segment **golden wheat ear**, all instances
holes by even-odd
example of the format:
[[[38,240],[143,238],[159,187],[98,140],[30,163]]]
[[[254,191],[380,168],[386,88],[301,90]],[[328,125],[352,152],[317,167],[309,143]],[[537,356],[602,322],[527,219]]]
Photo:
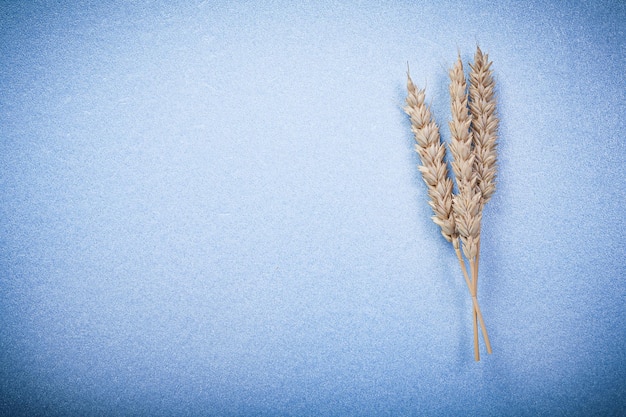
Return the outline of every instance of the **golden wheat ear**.
[[[471,127],[474,143],[474,153],[475,157],[474,168],[478,176],[477,184],[481,193],[481,205],[483,206],[490,200],[496,189],[497,155],[497,133],[499,122],[496,112],[495,84],[491,68],[492,63],[489,59],[487,54],[483,54],[479,46],[477,48],[473,64],[470,64],[469,106],[472,118]]]
[[[467,259],[475,258],[477,251],[477,242],[479,235],[479,228],[481,216],[480,208],[481,194],[477,188],[479,178],[478,174],[474,168],[475,160],[473,140],[473,134],[471,130],[471,120],[468,104],[468,92],[461,59],[458,57],[457,61],[449,73],[450,79],[449,94],[450,92],[452,118],[449,124],[451,135],[449,148],[452,156],[452,161],[451,165],[456,179],[458,194],[454,196],[453,204],[456,228],[463,243],[463,249]]]
[[[450,242],[457,239],[456,227],[454,221],[452,202],[452,194],[453,184],[448,175],[448,170],[445,161],[445,149],[440,139],[439,128],[432,117],[429,109],[425,104],[425,90],[416,88],[412,81],[409,73],[407,71],[407,87],[408,93],[404,110],[410,117],[412,131],[416,140],[415,150],[419,154],[422,164],[419,169],[427,186],[430,199],[429,204],[434,211],[433,221],[440,226],[442,235]]]

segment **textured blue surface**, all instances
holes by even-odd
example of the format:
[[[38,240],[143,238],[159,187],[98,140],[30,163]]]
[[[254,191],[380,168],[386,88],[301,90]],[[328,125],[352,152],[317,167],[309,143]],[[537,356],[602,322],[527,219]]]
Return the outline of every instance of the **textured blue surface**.
[[[146,2],[32,2],[0,2],[0,415],[142,415],[293,416],[456,415],[623,415],[626,411],[626,247],[625,2],[455,2],[306,2],[295,7],[282,2]],[[485,210],[479,295],[495,353],[473,362],[470,302],[452,250],[431,221],[407,119],[402,111],[407,61],[415,82],[425,87],[444,138],[448,139],[447,71],[459,51],[467,63],[478,41],[494,62],[501,121],[499,189]]]

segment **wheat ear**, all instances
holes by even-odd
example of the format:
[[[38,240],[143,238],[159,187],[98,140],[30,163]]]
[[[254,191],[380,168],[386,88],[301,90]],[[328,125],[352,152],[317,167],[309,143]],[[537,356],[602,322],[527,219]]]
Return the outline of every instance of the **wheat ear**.
[[[449,71],[450,81],[449,91],[451,99],[451,107],[452,119],[449,123],[451,138],[449,147],[453,160],[451,164],[456,179],[458,194],[453,196],[453,208],[457,230],[463,244],[463,250],[468,260],[473,260],[477,257],[481,215],[481,193],[477,187],[478,175],[474,168],[474,159],[470,115],[468,107],[468,92],[462,62],[459,56],[453,68]],[[475,360],[479,360],[477,322],[480,321],[481,329],[488,353],[491,353],[491,347],[486,328],[478,303],[474,283],[474,276],[470,284],[466,271],[464,272],[474,307],[473,312]],[[465,266],[460,250],[455,248],[458,260],[464,270]]]
[[[453,185],[451,180],[448,176],[447,166],[444,159],[445,155],[445,148],[440,140],[439,129],[431,115],[429,108],[425,104],[425,90],[416,88],[407,71],[407,84],[408,94],[404,110],[410,116],[412,132],[414,133],[416,143],[415,148],[420,157],[422,165],[418,167],[427,186],[430,199],[429,204],[434,211],[433,221],[440,226],[442,235],[450,242],[458,241],[452,206],[452,191]]]
[[[474,153],[475,157],[474,166],[478,176],[477,184],[481,192],[481,206],[483,206],[490,200],[496,189],[495,181],[497,169],[497,132],[499,121],[496,114],[496,103],[494,91],[495,84],[491,68],[492,62],[488,60],[488,55],[482,53],[481,49],[477,46],[473,66],[471,63],[469,95],[469,106],[472,118],[471,127],[474,144]]]

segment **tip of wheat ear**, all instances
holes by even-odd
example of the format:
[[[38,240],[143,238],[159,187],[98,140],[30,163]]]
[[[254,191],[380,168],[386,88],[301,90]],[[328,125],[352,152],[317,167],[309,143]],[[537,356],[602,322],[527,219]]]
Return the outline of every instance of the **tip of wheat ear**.
[[[433,221],[441,227],[441,232],[445,239],[451,242],[456,238],[456,227],[454,221],[452,202],[452,182],[448,176],[447,166],[445,162],[445,149],[440,139],[439,128],[432,117],[429,109],[425,104],[425,90],[416,88],[407,70],[407,87],[408,93],[404,110],[409,116],[416,143],[415,150],[419,154],[422,164],[419,169],[427,186],[430,199],[429,204],[434,211]]]

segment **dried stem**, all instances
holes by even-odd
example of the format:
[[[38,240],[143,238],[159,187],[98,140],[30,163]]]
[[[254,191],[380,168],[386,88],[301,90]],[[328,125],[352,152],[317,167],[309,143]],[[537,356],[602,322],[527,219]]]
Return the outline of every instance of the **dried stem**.
[[[474,317],[478,319],[488,353],[491,354],[492,350],[490,342],[480,307],[478,303],[477,297],[472,296],[473,308],[473,313]],[[472,281],[468,275],[466,265],[460,250],[461,249],[455,248],[455,252],[466,283],[471,296],[472,295],[473,287]]]

